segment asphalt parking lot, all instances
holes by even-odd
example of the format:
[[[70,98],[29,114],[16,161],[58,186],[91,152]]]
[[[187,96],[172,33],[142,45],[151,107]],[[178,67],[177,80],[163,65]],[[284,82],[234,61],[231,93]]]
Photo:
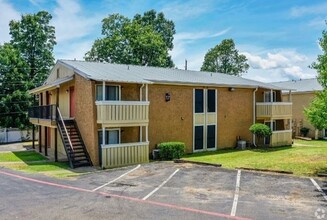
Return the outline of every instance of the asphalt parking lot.
[[[61,180],[35,175],[27,175],[0,168],[0,196],[2,201],[0,207],[1,219],[25,218],[42,219],[78,219],[119,219],[327,219],[327,179],[318,179],[302,178],[286,175],[280,175],[245,171],[241,170],[230,170],[208,166],[203,166],[191,164],[177,164],[169,162],[157,162],[90,173],[71,180]],[[18,212],[15,206],[20,208]]]

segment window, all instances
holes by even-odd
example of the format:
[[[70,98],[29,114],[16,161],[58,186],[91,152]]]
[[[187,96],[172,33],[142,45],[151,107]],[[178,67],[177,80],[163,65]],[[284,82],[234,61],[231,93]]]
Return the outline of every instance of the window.
[[[214,90],[207,90],[207,112],[216,112],[216,91]]]
[[[273,126],[272,131],[276,131],[277,129],[276,125],[276,121],[274,119],[272,126]],[[265,124],[266,125],[270,128],[270,121],[266,121]]]
[[[106,85],[105,88],[105,100],[108,101],[115,101],[120,99],[119,96],[119,86]],[[103,99],[103,86],[101,85],[96,85],[96,100],[98,101],[102,101]]]
[[[105,130],[105,143],[106,145],[115,144],[119,144],[120,142],[120,130],[118,129],[111,129],[109,130]],[[99,145],[101,145],[103,138],[102,134],[103,134],[102,130],[100,130],[98,131]]]
[[[215,148],[215,138],[216,128],[215,130],[216,126],[214,125],[208,125],[207,128],[207,148]]]
[[[271,100],[271,92],[270,91],[266,91],[265,93],[264,91],[264,102],[276,102],[276,93],[274,90],[273,92],[272,96],[273,94],[273,100]]]
[[[204,90],[202,89],[195,89],[195,113],[203,113],[204,111]]]
[[[203,129],[205,127],[201,126],[195,126],[194,144],[195,150],[202,150],[204,146],[203,143],[204,134]]]

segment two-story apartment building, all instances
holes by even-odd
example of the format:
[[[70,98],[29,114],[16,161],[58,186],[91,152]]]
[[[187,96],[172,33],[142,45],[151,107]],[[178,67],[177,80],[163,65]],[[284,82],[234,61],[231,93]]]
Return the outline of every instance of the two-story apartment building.
[[[149,161],[149,155],[158,143],[169,141],[183,141],[186,145],[186,153],[236,147],[237,136],[244,140],[254,143],[255,139],[249,131],[249,127],[256,122],[266,123],[274,130],[269,142],[269,146],[291,145],[292,141],[291,134],[292,102],[282,102],[281,95],[281,88],[273,85],[224,74],[174,69],[79,61],[59,60],[54,67],[44,85],[29,91],[39,97],[39,106],[33,107],[30,111],[30,121],[34,124],[39,126],[39,142],[40,150],[53,147],[55,154],[61,153],[66,154],[72,166],[80,166],[89,164],[88,155],[93,165],[99,165],[103,167],[112,167]]]
[[[273,84],[280,87],[292,89],[292,100],[293,106],[292,110],[293,120],[293,136],[301,136],[300,128],[306,127],[310,129],[307,137],[315,138],[316,134],[316,130],[314,126],[309,122],[307,118],[304,114],[304,109],[307,108],[315,97],[317,92],[319,92],[323,90],[322,86],[318,82],[317,78],[311,78],[309,79],[305,79],[286,81],[274,83]],[[326,129],[318,132],[317,137],[321,138],[322,137],[326,137],[327,135]],[[288,92],[283,90],[282,95],[282,100],[284,101],[288,99]]]

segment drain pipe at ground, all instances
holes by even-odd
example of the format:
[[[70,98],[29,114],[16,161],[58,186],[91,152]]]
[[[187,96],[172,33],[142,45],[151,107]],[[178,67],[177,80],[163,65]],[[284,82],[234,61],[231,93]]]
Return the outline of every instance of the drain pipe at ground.
[[[255,124],[256,120],[256,97],[255,93],[257,92],[258,88],[258,86],[253,92],[253,124]],[[256,144],[255,134],[253,134],[253,144],[256,148],[257,147]]]

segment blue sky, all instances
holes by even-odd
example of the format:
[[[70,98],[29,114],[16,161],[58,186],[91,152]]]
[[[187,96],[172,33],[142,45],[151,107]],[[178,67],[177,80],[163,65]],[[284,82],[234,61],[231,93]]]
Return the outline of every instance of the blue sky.
[[[118,13],[131,18],[137,13],[142,13],[151,9],[164,13],[167,18],[174,21],[176,30],[174,42],[174,49],[170,52],[177,67],[184,68],[184,60],[188,59],[188,69],[199,70],[202,64],[205,53],[211,48],[220,43],[223,39],[230,38],[234,39],[237,49],[249,59],[250,69],[242,77],[268,82],[304,78],[311,78],[316,76],[316,72],[308,67],[321,52],[317,42],[321,35],[322,30],[326,28],[325,20],[327,19],[327,1],[319,0],[214,0],[130,0],[55,0],[51,1],[43,0],[0,0],[0,43],[8,42],[10,38],[8,24],[11,19],[18,20],[22,14],[33,13],[44,9],[53,15],[52,25],[56,28],[57,44],[55,48],[55,59],[83,59],[84,54],[90,49],[94,40],[101,37],[101,20],[112,13]]]

